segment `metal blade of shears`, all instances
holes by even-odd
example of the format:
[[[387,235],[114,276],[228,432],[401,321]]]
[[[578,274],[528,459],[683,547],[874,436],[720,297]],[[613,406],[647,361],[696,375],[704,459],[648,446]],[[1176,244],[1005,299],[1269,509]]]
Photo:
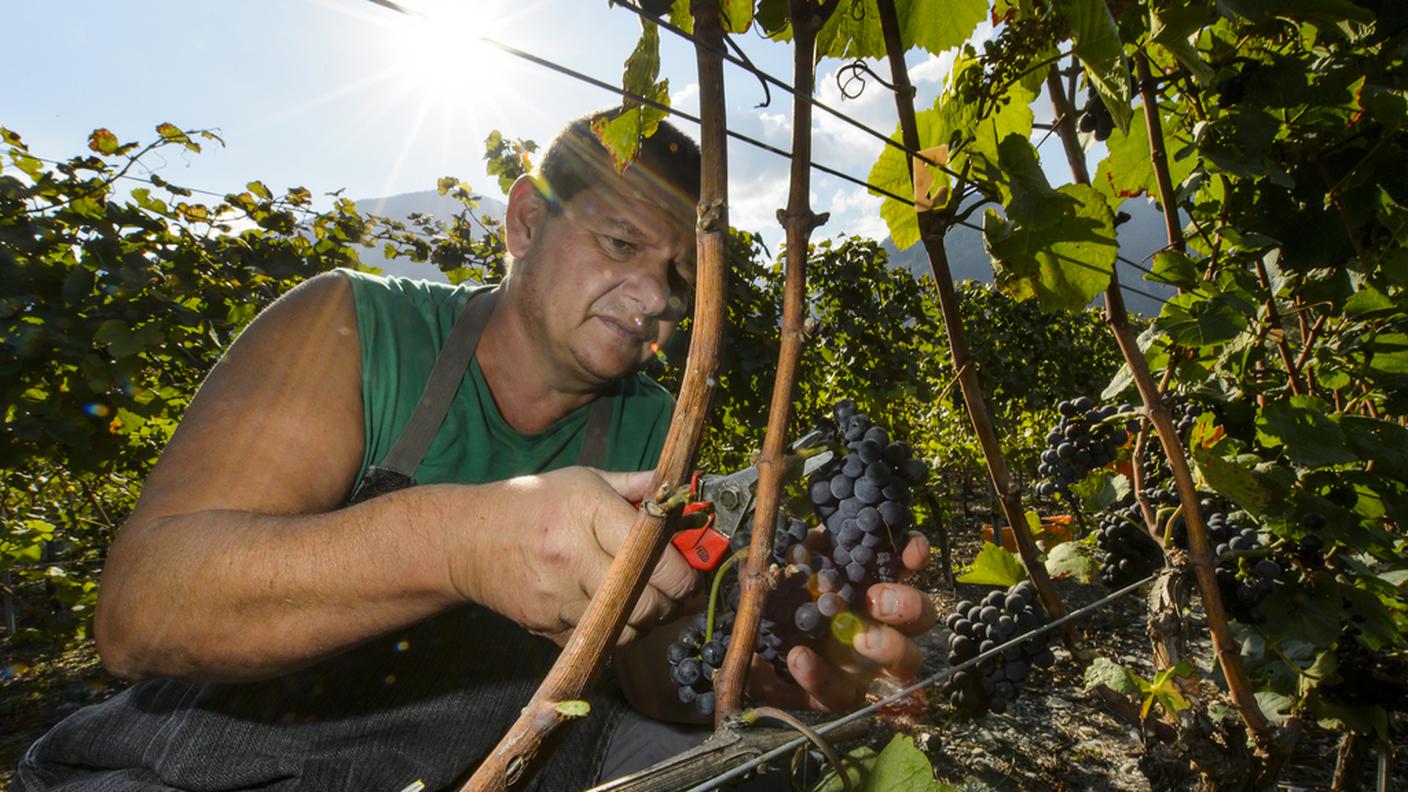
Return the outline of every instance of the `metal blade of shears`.
[[[714,528],[726,537],[732,537],[753,509],[759,472],[756,466],[751,466],[737,472],[722,476],[702,476],[699,487],[699,499],[713,502]],[[789,454],[789,469],[786,477],[789,481],[797,476],[807,476],[834,459],[834,452],[827,450],[804,458]]]

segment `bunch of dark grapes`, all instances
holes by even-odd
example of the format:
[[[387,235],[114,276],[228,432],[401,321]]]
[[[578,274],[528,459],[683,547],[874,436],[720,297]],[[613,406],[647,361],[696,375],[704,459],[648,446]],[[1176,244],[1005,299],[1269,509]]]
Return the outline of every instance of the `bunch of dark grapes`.
[[[1150,447],[1150,443],[1146,439],[1140,464],[1143,487],[1142,494],[1151,507],[1176,506],[1180,501],[1173,481],[1171,468],[1166,459],[1158,449]]]
[[[1097,141],[1106,141],[1115,127],[1113,119],[1108,109],[1093,87],[1089,87],[1087,91],[1086,102],[1078,121],[1078,127],[1081,132],[1092,133]]]
[[[981,602],[961,601],[945,621],[950,631],[948,659],[951,665],[958,665],[1018,636],[1032,632],[1047,623],[1046,614],[1037,600],[1035,586],[1029,581],[1023,581],[1005,590],[993,590]],[[1033,667],[1048,668],[1054,663],[1054,656],[1049,646],[1049,632],[1007,648],[972,667],[951,674],[942,690],[958,714],[976,718],[990,712],[1003,713],[1020,692],[1020,685]]]
[[[1038,472],[1045,480],[1036,489],[1042,497],[1053,497],[1068,490],[1069,486],[1086,478],[1092,470],[1107,465],[1115,460],[1119,450],[1137,428],[1137,422],[1112,423],[1107,419],[1132,410],[1128,405],[1106,405],[1098,407],[1086,396],[1074,400],[1059,402],[1058,410],[1062,417],[1046,438],[1048,447],[1042,453]]]
[[[821,648],[834,617],[862,609],[860,599],[872,583],[896,581],[902,569],[901,553],[913,522],[911,488],[925,483],[929,468],[901,441],[893,441],[848,399],[834,406],[835,424],[848,449],[846,456],[821,467],[807,483],[812,503],[828,528],[818,539],[807,543],[808,528],[801,519],[780,514],[775,527],[772,561],[777,578],[764,606],[755,649],[785,679],[791,678],[785,662],[791,648],[799,645]],[[680,701],[693,704],[701,714],[710,715],[714,710],[713,674],[722,665],[741,592],[736,572],[730,572],[721,584],[714,634],[706,640],[707,615],[699,613],[666,650]],[[751,524],[746,522],[730,541],[735,552],[751,544]]]
[[[1146,577],[1164,565],[1164,554],[1158,542],[1145,528],[1141,511],[1137,504],[1127,503],[1105,511],[1096,530],[1097,542],[1100,551],[1101,581],[1108,589],[1122,588]]]
[[[1206,411],[1202,405],[1194,401],[1186,399],[1178,399],[1171,407],[1171,411],[1176,430],[1179,435],[1184,441],[1188,440],[1195,421]]]
[[[900,555],[914,521],[911,508],[913,487],[921,486],[928,478],[928,466],[915,456],[907,442],[891,440],[885,428],[876,425],[848,399],[835,405],[834,415],[838,431],[850,452],[817,470],[808,481],[809,498],[827,529],[832,560],[848,582],[863,589],[876,582],[894,582],[902,568]]]
[[[671,668],[670,678],[676,687],[679,700],[687,704],[692,703],[702,715],[712,715],[716,699],[713,687],[713,674],[722,664],[728,647],[734,614],[731,610],[720,609],[715,621],[713,633],[706,641],[707,613],[699,613],[667,648],[666,655]]]
[[[1270,557],[1261,557],[1255,560],[1242,558],[1239,554],[1265,550],[1256,527],[1243,525],[1238,515],[1216,510],[1217,506],[1212,500],[1203,500],[1199,507],[1205,516],[1208,543],[1212,548],[1216,564],[1215,572],[1221,596],[1230,618],[1245,624],[1260,624],[1266,619],[1259,605],[1274,589],[1283,567]],[[1188,549],[1187,525],[1181,521],[1175,525],[1172,537],[1174,544],[1180,548]]]

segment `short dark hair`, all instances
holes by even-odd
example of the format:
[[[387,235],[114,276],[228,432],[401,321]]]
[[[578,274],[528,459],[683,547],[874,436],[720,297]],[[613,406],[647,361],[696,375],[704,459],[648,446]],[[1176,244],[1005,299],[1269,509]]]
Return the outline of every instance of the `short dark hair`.
[[[623,108],[618,107],[582,116],[572,121],[550,141],[535,174],[539,188],[549,200],[550,209],[555,212],[581,190],[602,183],[616,173],[611,156],[592,130],[592,123],[598,119],[612,120],[621,114]],[[638,158],[627,167],[625,174],[635,171],[647,176],[692,215],[700,194],[700,150],[696,143],[672,124],[662,120],[653,135],[643,141]]]

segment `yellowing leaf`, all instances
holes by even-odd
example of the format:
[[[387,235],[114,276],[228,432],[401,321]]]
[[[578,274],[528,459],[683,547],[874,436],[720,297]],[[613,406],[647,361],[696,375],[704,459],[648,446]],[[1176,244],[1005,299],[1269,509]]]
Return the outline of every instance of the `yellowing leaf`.
[[[90,150],[105,155],[110,155],[117,151],[120,144],[116,135],[106,128],[101,128],[93,131],[90,135],[88,143]]]

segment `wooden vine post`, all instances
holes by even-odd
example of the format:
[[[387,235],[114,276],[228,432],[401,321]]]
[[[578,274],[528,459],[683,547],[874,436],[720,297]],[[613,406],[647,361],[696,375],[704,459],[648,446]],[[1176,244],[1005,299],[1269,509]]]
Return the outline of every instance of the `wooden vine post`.
[[[783,311],[779,357],[762,452],[757,461],[759,474],[749,556],[740,576],[741,596],[725,661],[716,678],[717,697],[715,714],[718,725],[740,709],[765,601],[770,585],[769,574],[777,512],[783,496],[788,430],[795,383],[802,346],[805,311],[805,269],[811,232],[825,221],[827,216],[814,214],[809,206],[811,142],[811,96],[814,83],[814,49],[817,34],[840,0],[830,0],[820,5],[811,0],[789,0],[788,7],[794,38],[793,142],[788,206],[780,215],[786,230]]]
[[[702,174],[697,233],[697,287],[691,342],[678,401],[652,484],[656,500],[643,505],[628,538],[563,651],[520,716],[463,787],[461,792],[486,792],[511,788],[528,780],[549,736],[567,719],[558,706],[585,697],[598,678],[635,602],[669,537],[668,522],[655,504],[689,480],[714,387],[725,318],[726,283],[725,250],[727,241],[725,103],[720,53],[723,47],[719,0],[694,0],[695,31],[701,42],[696,48],[700,83]]]
[[[1260,709],[1241,661],[1239,644],[1231,634],[1215,575],[1212,553],[1207,537],[1207,531],[1185,452],[1169,411],[1128,322],[1128,316],[1120,290],[1117,271],[1112,270],[1109,284],[1105,292],[1107,323],[1111,329],[1139,392],[1146,416],[1153,424],[1173,474],[1189,538],[1191,563],[1203,602],[1213,646],[1231,696],[1247,726],[1263,748],[1272,745],[1272,728]],[[1083,151],[1077,136],[1074,107],[1063,86],[1057,70],[1054,66],[1047,76],[1047,87],[1053,103],[1057,127],[1075,182],[1088,185],[1090,181]],[[1161,195],[1165,213],[1177,213],[1171,190]],[[1162,149],[1162,138],[1154,136],[1151,127],[1150,143]],[[1157,114],[1157,106],[1146,105],[1146,112]],[[1161,188],[1168,183],[1166,167],[1165,176],[1159,182]]]
[[[949,225],[939,211],[920,211],[916,208],[921,238],[926,248],[936,284],[953,367],[956,371],[961,393],[984,455],[990,479],[997,493],[1004,516],[1012,528],[1023,563],[1050,618],[1055,619],[1065,615],[1065,608],[1052,584],[1027,523],[1018,493],[1007,465],[982,391],[963,327],[952,276],[943,242]],[[908,74],[894,0],[878,0],[879,14],[892,76],[904,148],[911,152],[919,151],[919,138],[913,99],[914,93]],[[1073,624],[1068,622],[1062,629],[1067,647],[1075,647],[1076,636]],[[909,161],[912,175],[916,163]]]

